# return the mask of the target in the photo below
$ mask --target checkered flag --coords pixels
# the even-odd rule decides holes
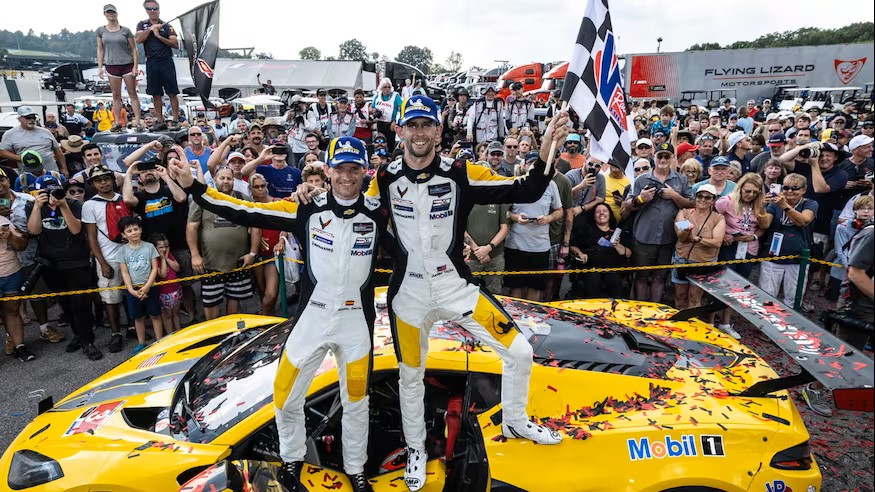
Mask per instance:
[[[631,148],[625,98],[607,0],[589,0],[576,42],[572,58],[569,65],[561,96],[578,115],[591,134],[590,155],[605,162],[612,160],[626,169],[630,160]]]

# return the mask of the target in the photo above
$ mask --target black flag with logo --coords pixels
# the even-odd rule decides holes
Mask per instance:
[[[184,46],[189,58],[191,76],[196,89],[204,104],[205,108],[216,109],[209,99],[219,47],[219,0],[215,0],[201,5],[180,16],[179,17]]]

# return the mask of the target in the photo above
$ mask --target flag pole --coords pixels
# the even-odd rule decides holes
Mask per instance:
[[[552,140],[550,151],[548,158],[544,171],[544,176],[549,176],[553,173],[551,171],[553,162],[557,147],[557,140],[553,139]],[[568,101],[563,101],[559,111],[563,111],[567,110],[568,106]],[[554,134],[556,130],[554,126]],[[556,118],[556,115],[553,116]]]

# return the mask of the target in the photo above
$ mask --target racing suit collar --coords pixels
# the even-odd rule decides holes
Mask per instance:
[[[427,167],[420,170],[416,170],[409,167],[402,158],[402,174],[410,181],[414,183],[424,183],[431,179],[437,172],[440,166],[441,159],[439,155],[436,153],[433,160]]]
[[[364,198],[364,195],[360,194],[354,204],[348,206],[338,203],[332,193],[328,192],[327,195],[328,203],[330,208],[337,218],[347,219],[353,217],[358,211],[362,210]]]

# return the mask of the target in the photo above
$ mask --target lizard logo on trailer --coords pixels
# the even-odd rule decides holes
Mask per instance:
[[[862,69],[866,62],[867,58],[862,58],[855,60],[844,60],[834,59],[834,65],[836,74],[842,84],[846,85],[853,81]]]
[[[625,97],[622,90],[620,70],[614,44],[614,35],[609,32],[605,40],[603,49],[595,52],[594,63],[594,77],[598,87],[598,93],[607,111],[620,128],[627,130]]]

